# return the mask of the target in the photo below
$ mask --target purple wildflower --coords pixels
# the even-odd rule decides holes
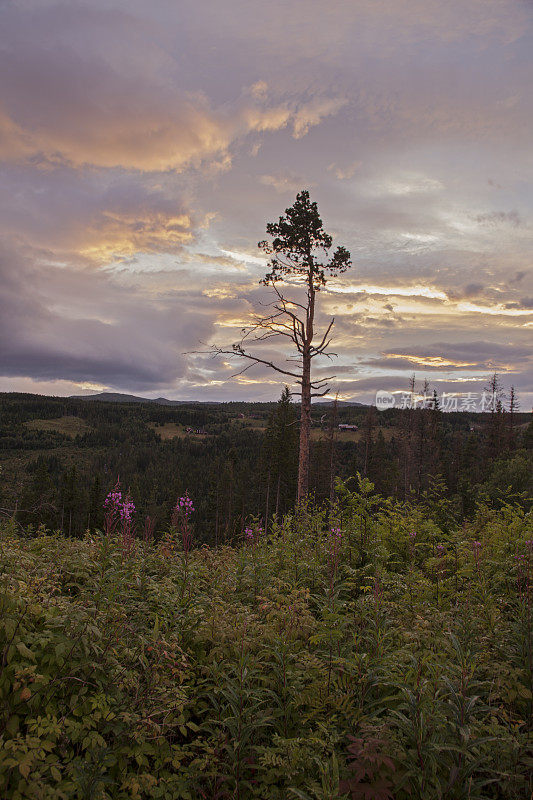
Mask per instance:
[[[186,490],[185,495],[178,498],[172,514],[172,523],[181,533],[182,544],[186,559],[192,546],[192,530],[189,521],[189,516],[195,511],[193,503]]]
[[[122,494],[119,481],[117,478],[117,482],[113,490],[109,492],[103,504],[106,509],[111,512],[119,512],[120,508],[122,504]]]
[[[124,501],[119,509],[119,513],[122,520],[127,521],[132,521],[132,516],[135,512],[135,505],[128,495]]]
[[[178,498],[175,509],[182,512],[186,516],[187,516],[195,511],[192,500],[189,497],[187,491],[184,496]]]

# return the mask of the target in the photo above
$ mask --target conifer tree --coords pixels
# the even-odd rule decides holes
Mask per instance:
[[[351,266],[350,252],[341,245],[331,254],[332,237],[324,231],[316,202],[310,200],[309,191],[298,192],[295,202],[277,222],[267,223],[266,230],[272,241],[259,241],[259,246],[270,258],[270,270],[261,282],[273,290],[275,298],[272,304],[272,313],[254,319],[251,325],[244,328],[240,342],[234,343],[230,350],[214,346],[215,354],[230,354],[248,362],[240,374],[255,364],[263,365],[293,379],[300,387],[301,399],[297,498],[299,502],[307,496],[309,485],[311,411],[311,398],[323,396],[328,392],[328,379],[312,380],[312,361],[319,355],[334,355],[328,351],[334,319],[330,321],[323,333],[317,334],[315,321],[318,295],[325,288],[328,278],[342,273]],[[291,369],[256,355],[255,345],[273,340],[279,343],[287,339],[296,351],[287,361],[294,365]],[[291,288],[291,296],[280,290],[280,284]]]
[[[92,484],[89,496],[87,523],[87,527],[91,532],[102,525],[102,504],[100,475],[96,475]]]
[[[265,523],[266,525],[272,508],[277,515],[285,507],[287,501],[294,502],[298,461],[298,439],[297,418],[291,399],[291,393],[289,387],[285,386],[276,407],[271,414],[265,431],[262,458],[266,487],[265,510]]]

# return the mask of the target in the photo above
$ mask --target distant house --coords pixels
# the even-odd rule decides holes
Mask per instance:
[[[339,430],[358,430],[359,428],[357,425],[353,424],[339,424],[338,427]]]

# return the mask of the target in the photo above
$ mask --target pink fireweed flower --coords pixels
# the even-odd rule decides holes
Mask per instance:
[[[255,544],[263,533],[263,529],[261,525],[257,524],[251,524],[244,528],[243,534],[244,540],[250,544]]]
[[[109,492],[104,501],[103,506],[105,510],[104,517],[104,528],[107,535],[111,536],[115,531],[118,522],[122,501],[122,494],[119,479],[117,478],[116,484],[113,490]]]
[[[474,541],[472,545],[472,549],[474,556],[475,560],[478,561],[481,555],[483,546],[481,542],[477,541]]]
[[[103,506],[109,511],[115,512],[114,511],[118,512],[122,504],[122,494],[119,480],[117,478],[117,482],[113,490],[108,493],[104,502]]]
[[[104,515],[105,523],[105,530],[108,535],[115,534],[119,522],[122,539],[122,549],[124,555],[129,554],[134,550],[134,541],[135,525],[133,521],[133,516],[136,509],[129,493],[124,496],[121,490],[119,479],[117,482],[113,490],[109,492],[104,502],[104,507],[106,511]]]
[[[121,519],[127,521],[131,521],[132,516],[135,512],[135,505],[131,499],[127,497],[120,508],[119,512]]]
[[[116,492],[110,492],[107,496],[104,502],[104,507],[117,507],[120,503],[122,499],[122,495],[120,491]]]
[[[195,511],[192,500],[189,497],[187,491],[184,496],[178,498],[175,508],[176,510],[182,512],[186,516],[187,516]]]
[[[182,544],[186,559],[192,546],[192,530],[190,526],[189,517],[195,510],[191,499],[186,491],[184,496],[178,498],[172,514],[172,523],[177,530],[181,533]]]

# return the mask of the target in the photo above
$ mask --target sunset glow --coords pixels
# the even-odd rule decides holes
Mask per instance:
[[[333,344],[340,366],[352,368],[331,384],[344,398],[368,402],[379,388],[403,391],[412,372],[444,391],[470,391],[498,369],[506,385],[515,384],[524,411],[533,403],[532,339],[533,309],[531,156],[533,7],[514,0],[392,0],[239,2],[79,0],[66,4],[50,0],[9,0],[0,7],[3,43],[0,53],[1,271],[0,390],[64,395],[105,390],[195,400],[276,399],[283,383],[260,365],[236,380],[221,360],[204,361],[210,343],[231,344],[243,327],[274,298],[260,283],[269,263],[256,244],[265,237],[266,222],[276,220],[301,189],[308,188],[334,241],[350,249],[354,267],[334,279],[320,295],[319,328],[334,314]]]

